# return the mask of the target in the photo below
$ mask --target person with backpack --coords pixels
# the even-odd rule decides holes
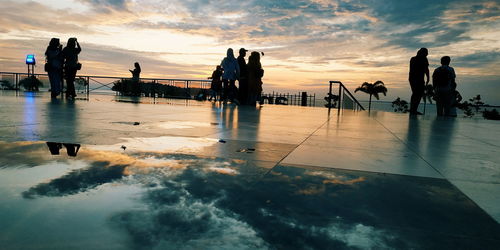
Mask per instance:
[[[432,76],[433,81],[433,85],[436,95],[436,100],[437,116],[452,116],[452,107],[454,103],[456,98],[455,93],[457,85],[455,81],[456,76],[455,72],[453,68],[449,66],[451,59],[449,56],[443,56],[441,59],[441,66],[435,69]]]
[[[81,69],[81,65],[78,60],[78,55],[81,51],[81,47],[76,38],[69,38],[66,46],[63,50],[64,60],[64,72],[66,80],[67,87],[66,96],[67,99],[75,99],[76,95],[74,83],[77,71]]]

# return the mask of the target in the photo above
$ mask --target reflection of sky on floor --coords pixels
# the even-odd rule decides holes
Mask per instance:
[[[119,248],[142,249],[302,249],[306,248],[339,249],[349,248],[376,249],[386,248],[399,249],[417,248],[438,249],[493,249],[500,244],[500,226],[447,181],[440,179],[285,165],[275,166],[272,162],[230,159],[195,154],[213,146],[213,139],[189,152],[172,150],[166,143],[161,147],[147,147],[148,143],[159,146],[158,139],[135,139],[126,140],[131,149],[122,150],[119,145],[99,146],[82,146],[76,158],[64,155],[51,156],[44,142],[0,142],[0,244],[7,249],[43,248],[48,249],[115,249]],[[174,138],[164,137],[163,141],[190,143],[191,138]],[[133,142],[145,143],[143,148],[135,148]]]

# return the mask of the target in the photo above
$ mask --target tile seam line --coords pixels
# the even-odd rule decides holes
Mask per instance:
[[[495,219],[490,213],[485,210],[483,206],[481,206],[473,199],[468,195],[454,183],[453,184],[452,179],[449,179],[445,176],[433,166],[419,154],[400,138],[386,127],[384,124],[375,118],[372,118],[376,121],[382,126],[386,129],[404,144],[405,144],[408,149],[413,152],[425,162],[448,182],[455,188],[465,196],[468,200],[474,204],[479,208],[488,216],[494,221],[498,223],[500,223],[500,222]]]
[[[469,136],[462,134],[459,135],[463,136],[468,139],[478,142],[485,144],[489,146],[497,147],[497,148],[500,146],[487,142],[486,142],[482,140]]]
[[[303,140],[292,149],[284,156],[271,168],[262,176],[265,176],[267,175],[276,167],[286,158],[293,152],[301,145],[306,141],[315,133],[320,129],[328,122],[330,121],[330,115],[329,113],[328,117],[325,122],[324,122],[311,133]]]
[[[373,117],[371,118],[373,119],[383,127],[391,134],[395,137],[402,143],[406,146],[407,149],[414,153],[427,164],[441,176],[445,179],[447,179],[442,173],[429,162],[426,159],[413,149],[407,143],[394,133],[390,130],[381,122],[377,119]]]

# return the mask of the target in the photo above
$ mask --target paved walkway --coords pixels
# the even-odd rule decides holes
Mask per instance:
[[[0,213],[4,220],[0,220],[0,244],[13,248],[30,248],[30,242],[22,240],[28,227],[39,232],[31,241],[51,249],[72,247],[74,243],[103,249],[96,242],[107,242],[107,248],[149,247],[154,248],[255,248],[460,248],[493,249],[500,244],[500,150],[500,125],[494,121],[463,119],[441,119],[431,116],[411,118],[407,115],[383,112],[330,112],[325,108],[294,107],[267,105],[260,108],[213,104],[179,100],[161,100],[162,104],[132,103],[130,99],[118,99],[108,96],[92,96],[90,101],[51,101],[46,95],[34,96],[24,93],[16,97],[10,92],[0,92],[0,196]],[[52,156],[45,145],[46,141],[82,144],[78,157]],[[71,226],[45,222],[51,218],[57,220],[72,218],[76,236],[64,232]],[[87,237],[98,237],[91,246]],[[77,212],[82,218],[70,217]]]

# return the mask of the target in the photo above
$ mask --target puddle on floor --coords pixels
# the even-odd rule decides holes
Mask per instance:
[[[498,245],[500,232],[499,225],[445,180],[330,169],[277,166],[271,163],[198,156],[179,149],[189,145],[198,149],[218,143],[216,139],[207,140],[193,138],[162,137],[127,139],[125,151],[118,144],[105,146],[82,145],[76,158],[65,154],[51,155],[45,142],[0,142],[0,244],[7,249],[28,249],[38,247],[49,249],[87,248],[100,249],[285,249],[297,248],[356,249],[395,249],[418,248],[453,249],[458,247],[487,249]]]

